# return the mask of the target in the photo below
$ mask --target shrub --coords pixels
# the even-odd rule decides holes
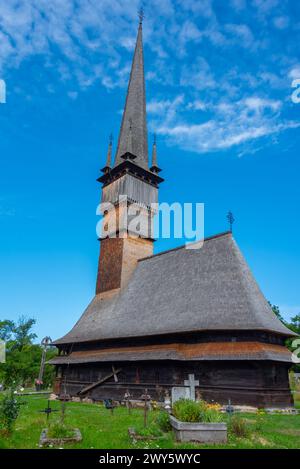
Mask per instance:
[[[181,421],[186,422],[219,422],[222,420],[222,416],[218,409],[217,405],[212,406],[208,404],[203,400],[195,402],[195,401],[188,399],[181,399],[176,401],[173,407],[173,413],[176,418]]]
[[[56,439],[55,438],[59,439],[62,438],[70,438],[74,436],[74,429],[70,428],[63,424],[58,422],[51,425],[48,432],[48,437]]]
[[[8,433],[12,433],[14,425],[19,413],[22,403],[14,390],[10,389],[4,396],[0,404],[0,421],[2,428]]]
[[[161,411],[158,415],[157,418],[157,424],[161,431],[166,432],[170,431],[171,430],[171,426],[170,421],[169,414],[166,412]]]
[[[249,433],[245,420],[237,416],[233,416],[231,419],[229,426],[230,431],[236,436],[239,437],[247,437]]]
[[[138,432],[140,436],[145,437],[160,437],[162,436],[162,432],[154,422],[153,422],[147,427],[142,429]]]
[[[262,431],[264,420],[263,414],[262,413],[258,413],[257,416],[257,420],[256,418],[254,427],[255,431],[259,432]]]
[[[222,415],[218,410],[214,409],[205,409],[202,414],[202,421],[208,423],[215,423],[220,422],[223,420],[223,416]]]
[[[182,398],[175,402],[173,406],[173,413],[176,418],[181,421],[186,422],[197,422],[201,421],[201,415],[202,411],[201,407],[198,402],[188,399],[184,399]]]

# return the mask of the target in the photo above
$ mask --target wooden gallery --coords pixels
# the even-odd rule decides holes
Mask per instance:
[[[288,373],[291,364],[291,354],[285,346],[286,339],[295,335],[278,320],[260,290],[231,233],[225,232],[205,239],[201,249],[179,248],[153,255],[153,239],[150,232],[142,236],[130,231],[125,236],[116,224],[115,232],[101,237],[99,262],[95,296],[71,331],[54,342],[60,354],[50,362],[56,366],[56,392],[77,396],[87,396],[96,400],[107,398],[122,399],[127,389],[133,399],[139,399],[146,388],[153,399],[163,400],[165,392],[181,386],[193,375],[197,390],[207,400],[225,403],[230,399],[232,403],[260,406],[290,406],[293,402],[289,386]],[[115,157],[112,162],[112,145],[110,141],[106,164],[98,180],[102,185],[102,202],[110,202],[122,215],[122,206],[119,202],[119,195],[127,196],[126,203],[137,209],[146,222],[153,219],[152,204],[158,201],[158,189],[163,180],[159,174],[155,141],[153,145],[151,163],[148,157],[148,143],[142,29],[140,21],[126,99]],[[111,211],[107,210],[103,218],[109,219]]]

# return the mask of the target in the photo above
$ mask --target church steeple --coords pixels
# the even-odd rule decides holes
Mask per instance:
[[[119,137],[114,167],[118,165],[125,159],[134,159],[135,163],[145,169],[148,169],[148,155],[146,111],[146,98],[145,87],[144,64],[142,30],[142,15],[140,15],[140,21],[132,65],[127,93]],[[128,142],[131,141],[131,151],[128,150]]]
[[[140,13],[140,21],[125,105],[114,163],[111,167],[111,145],[109,146],[107,162],[102,174],[97,180],[102,183],[102,196],[101,201],[108,204],[109,208],[104,212],[103,229],[100,238],[101,243],[96,290],[96,294],[105,294],[109,292],[115,292],[125,287],[137,265],[139,259],[152,255],[154,238],[153,219],[158,200],[158,192],[159,184],[164,181],[158,174],[159,170],[156,160],[156,142],[153,149],[153,161],[149,170],[148,154],[144,65],[142,35],[142,13]],[[124,219],[128,222],[124,227]]]

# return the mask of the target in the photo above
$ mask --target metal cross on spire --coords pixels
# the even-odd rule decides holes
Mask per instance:
[[[235,220],[235,219],[232,212],[230,210],[227,214],[227,219],[229,224],[230,230],[231,233],[232,231],[233,224]]]
[[[138,11],[138,15],[140,24],[144,23],[143,22],[144,16],[145,18],[144,12],[143,3]]]

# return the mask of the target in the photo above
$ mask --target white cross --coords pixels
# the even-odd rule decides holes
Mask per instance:
[[[195,401],[195,387],[199,385],[199,381],[197,380],[195,380],[195,375],[193,374],[189,374],[188,376],[188,380],[184,380],[184,384],[185,386],[189,386],[190,390],[190,395],[191,399]]]

